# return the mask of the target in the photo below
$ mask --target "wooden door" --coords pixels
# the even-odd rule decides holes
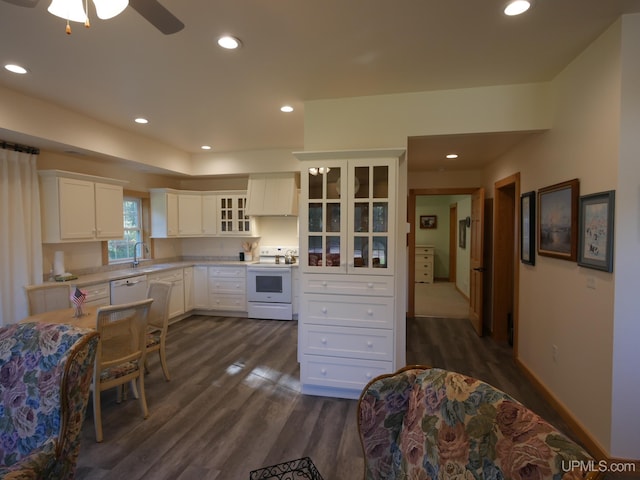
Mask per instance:
[[[470,266],[471,270],[470,275],[470,319],[474,328],[480,337],[483,333],[483,279],[485,268],[483,264],[484,252],[484,201],[485,193],[483,188],[480,188],[472,194],[471,215],[471,253]]]

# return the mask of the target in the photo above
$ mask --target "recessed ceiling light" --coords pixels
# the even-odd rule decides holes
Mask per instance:
[[[5,64],[5,69],[11,72],[18,74],[25,74],[27,73],[27,69],[19,65],[15,64]]]
[[[201,148],[203,150],[211,150],[212,147],[208,145],[202,145]]]
[[[139,117],[135,119],[135,122],[139,124],[146,124],[150,122],[145,118],[141,117],[140,117]]]
[[[230,36],[224,36],[219,38],[217,42],[220,47],[227,49],[235,49],[239,48],[241,44],[240,40],[234,37]]]
[[[458,158],[458,154],[449,154],[445,156],[447,157],[445,158],[450,159],[454,159]]]
[[[509,16],[514,16],[519,15],[527,11],[531,6],[531,2],[527,0],[515,0],[507,4],[504,10],[504,13]]]
[[[287,113],[293,112],[293,107],[289,105],[285,105],[280,108],[280,109],[282,112]]]

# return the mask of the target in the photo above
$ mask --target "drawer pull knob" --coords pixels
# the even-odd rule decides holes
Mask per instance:
[[[321,312],[322,310],[322,313],[326,314],[328,310],[327,309],[326,307],[322,307]]]
[[[321,341],[321,343],[326,345],[327,343],[327,338],[322,338]]]
[[[367,341],[367,347],[371,348],[372,346],[373,348],[373,343],[371,341]]]
[[[321,369],[321,374],[326,376],[327,374],[327,370],[324,368]]]
[[[323,287],[326,287],[327,286],[327,282],[325,281],[323,281],[322,284]]]
[[[367,315],[371,316],[373,315],[373,311],[370,309],[367,310]]]
[[[365,378],[371,379],[372,377],[372,376],[371,372],[367,372],[365,376],[367,377]]]
[[[370,282],[370,283],[367,284],[368,289],[369,288],[373,288],[374,286],[374,284]]]

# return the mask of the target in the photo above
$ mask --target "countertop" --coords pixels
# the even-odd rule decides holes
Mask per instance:
[[[194,266],[221,266],[225,265],[234,266],[246,266],[254,262],[228,261],[220,261],[212,260],[204,261],[193,260],[189,261],[184,261],[147,265],[141,265],[136,268],[126,268],[119,270],[108,271],[85,275],[78,275],[77,279],[71,280],[65,283],[81,287],[93,285],[136,276],[149,274]]]

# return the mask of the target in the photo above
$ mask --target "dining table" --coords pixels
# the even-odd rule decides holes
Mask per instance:
[[[27,317],[21,320],[20,323],[36,322],[41,323],[48,323],[67,324],[83,328],[92,329],[96,329],[96,317],[99,306],[82,306],[83,314],[79,317],[75,317],[76,309],[75,307],[64,309],[56,310],[35,314]]]

